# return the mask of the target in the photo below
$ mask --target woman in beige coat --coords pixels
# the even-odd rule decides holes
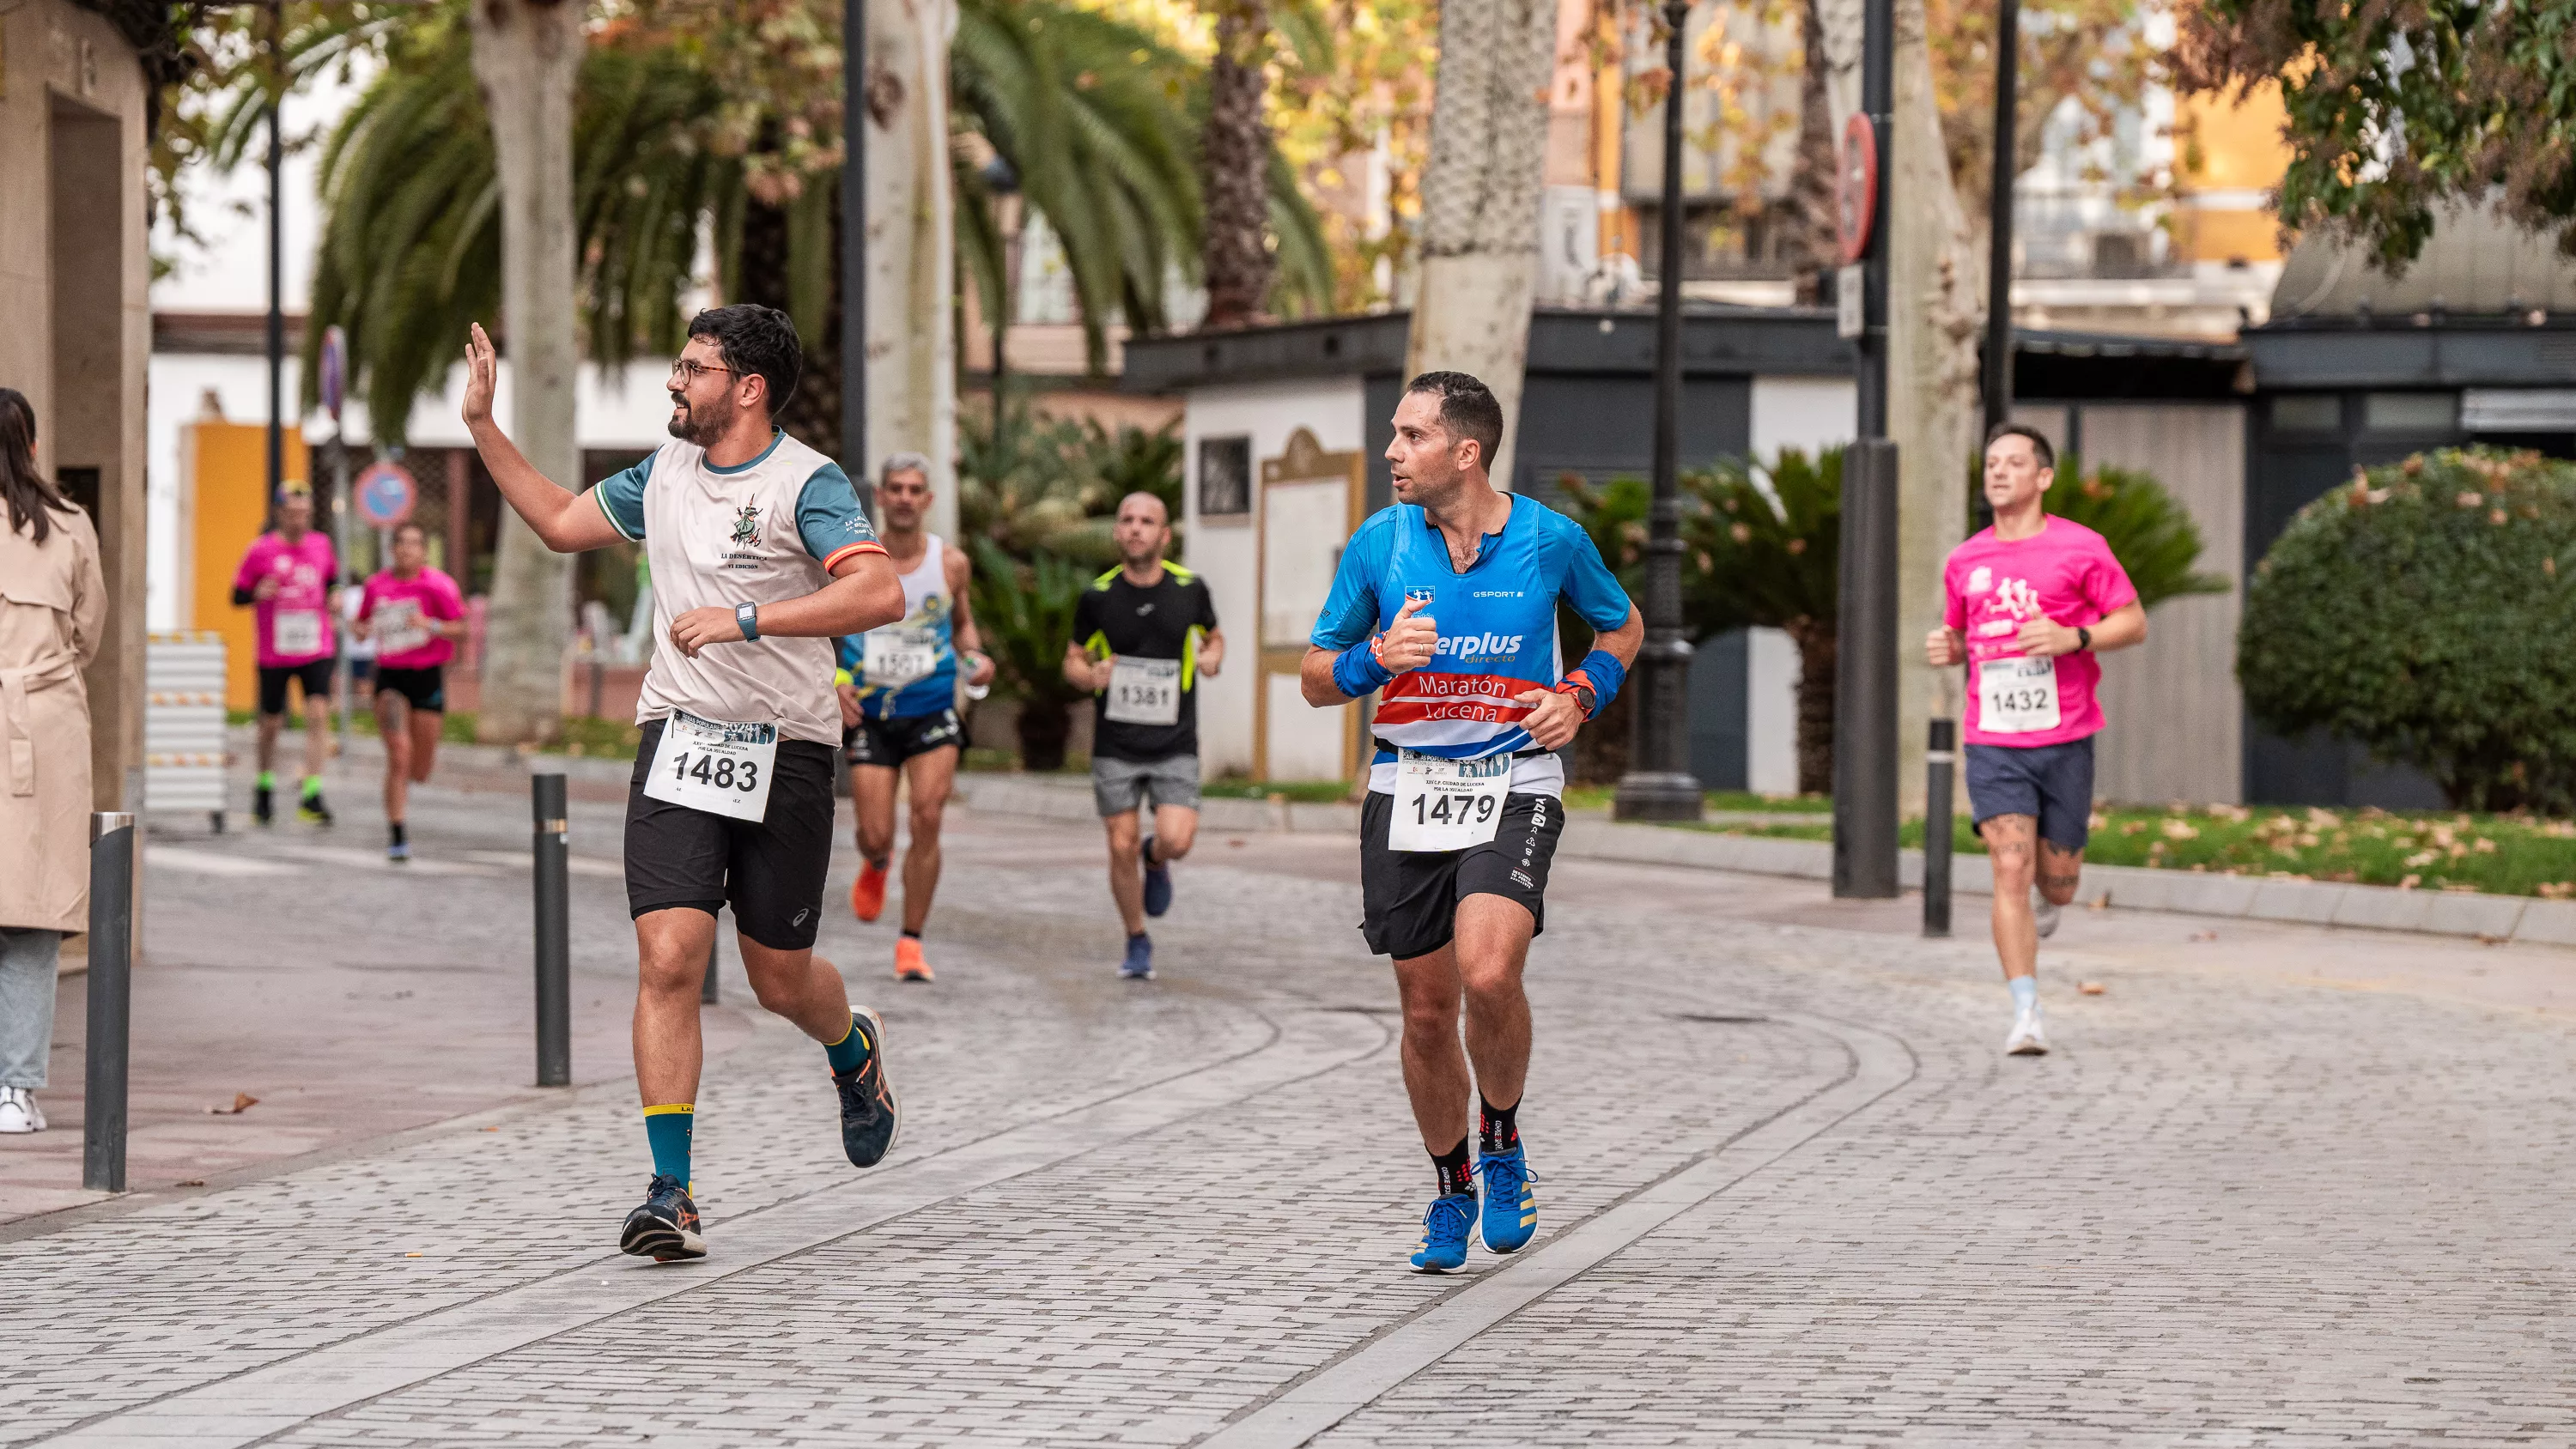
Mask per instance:
[[[39,1131],[46,1125],[31,1093],[46,1086],[62,933],[87,929],[87,819],[92,808],[89,713],[81,670],[98,650],[106,617],[98,540],[88,514],[65,499],[35,467],[33,409],[17,391],[0,387],[0,561],[0,1134]]]

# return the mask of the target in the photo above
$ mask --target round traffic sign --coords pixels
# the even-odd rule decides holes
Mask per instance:
[[[345,334],[338,325],[327,327],[321,342],[318,373],[319,391],[323,407],[337,422],[341,415],[345,396],[346,364]]]
[[[354,508],[369,525],[378,528],[390,528],[407,520],[415,507],[417,491],[413,476],[400,465],[389,461],[379,461],[366,468],[353,483]]]
[[[1880,162],[1875,127],[1867,113],[1855,113],[1848,122],[1838,160],[1836,183],[1840,265],[1848,266],[1858,264],[1868,252],[1874,228]]]

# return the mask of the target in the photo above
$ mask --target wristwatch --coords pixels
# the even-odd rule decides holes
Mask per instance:
[[[1596,713],[1598,696],[1593,686],[1579,682],[1567,682],[1557,686],[1557,692],[1571,694],[1584,718],[1589,721]]]
[[[2079,625],[2076,630],[2079,637],[2079,650],[2088,651],[2092,648],[2092,640],[2088,628]]]
[[[757,625],[757,604],[746,602],[736,605],[735,616],[745,642],[755,640],[760,636]]]

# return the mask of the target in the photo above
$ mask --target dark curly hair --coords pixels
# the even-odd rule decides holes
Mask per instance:
[[[1505,424],[1500,404],[1488,387],[1473,375],[1452,371],[1429,371],[1417,376],[1407,385],[1406,394],[1425,393],[1440,399],[1439,418],[1453,437],[1477,440],[1480,445],[1479,465],[1491,470],[1502,441]]]
[[[0,500],[4,500],[12,532],[31,530],[33,541],[42,546],[52,530],[51,511],[72,512],[75,508],[34,465],[35,419],[31,404],[18,390],[0,387]]]
[[[744,374],[757,374],[766,381],[766,406],[772,419],[784,410],[801,374],[801,345],[793,322],[785,312],[752,302],[701,310],[690,322],[687,336],[711,338],[718,346],[726,365]]]

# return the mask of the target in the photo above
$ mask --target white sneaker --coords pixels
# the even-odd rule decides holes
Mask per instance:
[[[30,1090],[24,1088],[0,1087],[0,1134],[25,1134],[45,1130],[47,1124]]]
[[[2044,939],[2052,937],[2061,922],[2061,906],[2035,894],[2033,911],[2038,937]]]
[[[2005,1044],[2005,1053],[2009,1055],[2045,1055],[2048,1050],[2040,1011],[2034,1007],[2019,1014]]]

